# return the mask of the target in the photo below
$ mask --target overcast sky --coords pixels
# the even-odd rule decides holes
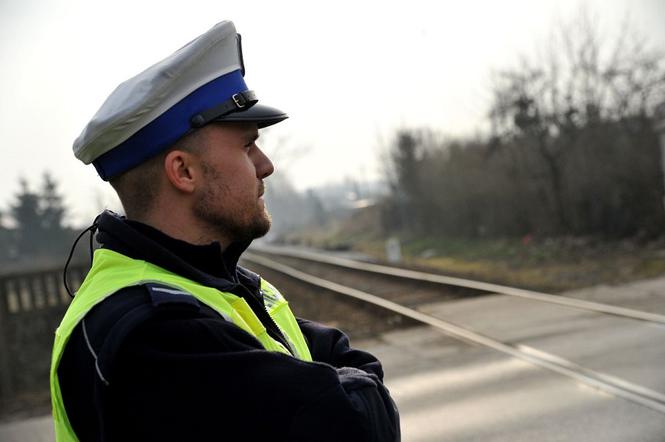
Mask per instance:
[[[55,175],[78,224],[89,221],[103,205],[113,205],[112,190],[96,176],[93,166],[85,166],[72,155],[71,144],[111,91],[120,83],[164,57],[223,19],[231,19],[243,37],[247,82],[263,102],[286,110],[292,118],[264,133],[266,151],[271,152],[280,147],[275,166],[285,168],[299,190],[348,177],[369,180],[380,176],[379,152],[396,127],[430,127],[452,135],[470,134],[482,130],[490,96],[491,71],[515,65],[520,54],[532,54],[545,42],[553,25],[574,15],[584,4],[599,20],[604,34],[612,35],[627,12],[635,26],[655,45],[665,49],[665,2],[661,0],[586,0],[348,1],[181,1],[0,0],[0,132],[3,136],[4,163],[0,177],[0,211],[7,208],[18,188],[19,175],[36,185],[45,170]]]

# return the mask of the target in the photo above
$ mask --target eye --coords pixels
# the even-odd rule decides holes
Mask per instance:
[[[258,138],[258,136],[251,136],[246,138],[246,144],[242,147],[247,150],[251,150],[251,148],[256,147],[256,142]]]

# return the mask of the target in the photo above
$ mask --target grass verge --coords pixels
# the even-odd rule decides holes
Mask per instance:
[[[548,292],[557,292],[603,284],[613,285],[665,275],[665,238],[648,242],[633,240],[609,241],[596,238],[518,238],[480,239],[401,236],[402,265],[449,275]],[[380,261],[386,261],[385,239],[375,231],[346,230],[342,224],[331,227],[292,234],[285,238],[286,242],[331,250],[352,250],[364,253]]]

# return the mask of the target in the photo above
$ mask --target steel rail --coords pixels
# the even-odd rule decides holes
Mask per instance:
[[[665,315],[616,306],[543,293],[539,292],[460,278],[434,274],[411,270],[357,261],[349,259],[323,255],[316,253],[303,251],[283,250],[278,248],[262,246],[258,247],[253,246],[251,250],[261,253],[265,253],[313,261],[356,270],[399,277],[412,280],[429,282],[437,284],[457,286],[486,292],[518,297],[535,301],[550,303],[576,309],[589,311],[653,323],[665,324]]]
[[[502,342],[474,331],[371,294],[308,274],[289,266],[277,263],[270,259],[246,252],[243,256],[246,260],[287,275],[297,280],[375,305],[433,327],[456,339],[482,345],[532,364],[571,378],[598,390],[636,403],[665,414],[665,395],[661,393],[607,374],[583,367],[563,358],[522,345]]]

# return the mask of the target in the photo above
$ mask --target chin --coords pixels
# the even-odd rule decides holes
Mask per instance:
[[[246,240],[251,240],[265,236],[269,231],[271,227],[272,222],[270,214],[266,210],[262,209],[258,215],[248,224],[240,236],[241,237]]]
[[[265,218],[262,221],[261,225],[256,226],[255,234],[254,239],[262,237],[266,235],[269,231],[271,227],[271,219],[269,216]]]

